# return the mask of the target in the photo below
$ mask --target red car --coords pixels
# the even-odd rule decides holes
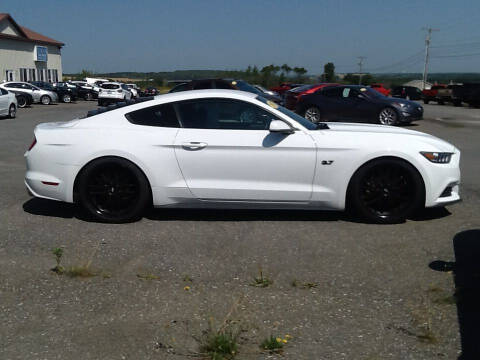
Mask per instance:
[[[317,84],[303,85],[292,89],[286,92],[285,97],[285,107],[291,110],[295,110],[298,102],[301,97],[305,95],[314,93],[318,90],[324,87],[329,86],[335,86],[340,84],[330,83],[321,83]]]
[[[279,94],[281,96],[283,96],[285,92],[294,88],[304,85],[304,84],[283,83],[282,83],[278,86],[270,88],[270,90],[275,92]]]
[[[390,89],[385,88],[383,85],[383,84],[378,83],[376,84],[371,84],[370,87],[380,93],[384,95],[385,96],[389,96],[391,92]]]
[[[443,102],[438,96],[438,90],[447,88],[447,85],[443,84],[435,84],[437,85],[433,85],[430,89],[425,89],[422,91],[424,104],[428,104],[431,101],[435,101],[439,103],[443,103]]]

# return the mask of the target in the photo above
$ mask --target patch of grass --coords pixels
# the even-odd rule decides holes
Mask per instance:
[[[159,280],[160,278],[159,276],[152,274],[148,273],[142,274],[141,273],[137,274],[137,276],[138,278],[151,281],[152,280]]]
[[[315,288],[319,285],[317,283],[311,282],[300,283],[297,279],[295,279],[291,281],[291,286],[293,287],[305,289],[310,289]]]
[[[86,278],[95,276],[98,274],[96,274],[90,270],[88,266],[72,266],[64,271],[64,274],[68,276],[73,278],[76,277],[81,277]]]
[[[274,337],[272,334],[271,336],[265,339],[264,340],[260,345],[261,349],[271,352],[280,352],[283,350],[284,344],[284,340],[279,337]]]
[[[437,343],[437,340],[433,332],[427,327],[425,327],[422,331],[416,334],[417,339],[421,342],[430,344],[434,344]]]
[[[238,346],[236,336],[232,332],[220,331],[220,332],[208,334],[207,338],[204,344],[200,347],[200,351],[208,356],[210,359],[215,360],[233,359],[237,355]]]
[[[253,280],[250,284],[250,286],[252,286],[264,288],[269,286],[273,284],[273,280],[269,279],[268,277],[264,275],[262,270],[260,267],[259,272],[259,274],[256,278],[255,276]]]

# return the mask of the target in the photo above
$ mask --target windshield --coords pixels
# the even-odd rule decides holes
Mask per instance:
[[[373,98],[384,98],[385,96],[379,92],[371,88],[363,87],[362,87],[358,89],[360,92],[368,97]]]
[[[257,96],[256,99],[264,103],[277,110],[299,123],[307,129],[310,130],[315,130],[319,128],[319,126],[318,125],[313,123],[301,116],[275,103],[270,100],[268,100],[261,96]]]

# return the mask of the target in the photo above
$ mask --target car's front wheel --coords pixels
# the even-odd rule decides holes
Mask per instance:
[[[390,107],[386,107],[380,111],[378,119],[380,124],[385,125],[396,125],[398,121],[398,116],[397,111]]]
[[[43,95],[40,100],[43,105],[49,105],[51,103],[51,99],[50,96],[46,95]]]
[[[387,224],[404,222],[408,218],[424,205],[425,197],[425,189],[422,177],[414,167],[405,161],[394,158],[384,158],[369,162],[363,166],[354,174],[349,185],[348,192],[348,206],[357,215],[370,222]]]
[[[72,100],[70,95],[68,94],[64,94],[62,98],[62,101],[65,103],[70,103]]]
[[[16,117],[16,108],[14,104],[11,104],[9,108],[9,114],[8,112],[9,118],[13,118],[12,119]]]
[[[96,220],[103,222],[116,223],[121,223],[133,221],[140,219],[145,209],[151,202],[151,190],[147,179],[141,170],[134,164],[124,159],[113,157],[106,157],[97,160],[89,164],[84,168],[79,176],[78,185],[76,189],[78,196],[78,202],[87,213]]]
[[[321,120],[321,113],[319,108],[315,106],[310,106],[312,107],[309,107],[305,110],[304,117],[308,120],[314,123],[319,123]]]
[[[17,99],[17,104],[19,108],[25,108],[27,105],[27,98],[24,96],[18,96]]]

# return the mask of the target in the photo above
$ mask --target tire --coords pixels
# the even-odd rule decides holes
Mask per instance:
[[[122,223],[135,221],[141,218],[147,206],[151,204],[151,191],[149,183],[146,177],[140,169],[134,164],[129,161],[116,157],[105,157],[93,161],[84,168],[79,175],[76,187],[77,201],[89,217],[101,222],[114,223]]]
[[[12,119],[16,117],[16,108],[14,104],[11,104],[9,108],[8,117]]]
[[[429,102],[429,100],[425,99],[423,100],[424,104],[428,104]]]
[[[378,118],[378,122],[383,125],[387,125],[392,126],[397,124],[398,122],[398,114],[396,110],[390,107],[386,107],[379,112]]]
[[[64,94],[62,98],[62,101],[65,103],[70,103],[72,100],[71,95],[67,94]]]
[[[459,100],[455,100],[454,102],[453,100],[453,105],[456,107],[460,107],[462,104],[463,103]]]
[[[25,108],[27,105],[27,98],[24,96],[18,96],[17,98],[17,102],[18,108]]]
[[[87,101],[91,101],[93,99],[93,95],[92,94],[88,92],[88,93],[85,94],[84,100]]]
[[[44,105],[49,105],[51,103],[51,99],[50,96],[46,95],[44,95],[40,98],[40,102]]]
[[[318,107],[314,106],[309,106],[311,107],[307,107],[304,113],[304,117],[308,120],[314,123],[319,123],[321,120],[321,115],[320,110]]]
[[[414,167],[406,161],[396,158],[380,158],[367,163],[357,170],[350,182],[347,194],[347,208],[366,221],[381,224],[390,224],[403,222],[424,206],[425,200],[425,186],[422,177]]]

